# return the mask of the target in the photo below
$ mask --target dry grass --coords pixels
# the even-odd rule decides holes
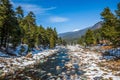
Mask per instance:
[[[120,60],[116,60],[112,61],[108,61],[104,62],[106,61],[98,63],[99,66],[102,67],[107,68],[113,71],[120,71]]]
[[[112,49],[114,47],[112,46],[102,46],[101,49],[104,50]]]

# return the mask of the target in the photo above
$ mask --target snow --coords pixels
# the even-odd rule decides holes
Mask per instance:
[[[80,48],[82,46],[76,45],[73,46],[67,45],[67,48],[71,51],[79,51],[77,50],[82,51],[84,49]]]
[[[23,62],[22,66],[26,66],[32,64],[36,63],[34,62],[36,61],[27,61]]]
[[[107,51],[111,54],[109,55],[111,55],[115,56],[120,57],[120,48],[116,48],[118,49],[112,49]]]
[[[112,71],[104,67],[101,68],[97,63],[102,61],[104,60],[100,60],[101,55],[98,54],[94,52],[90,51],[85,51],[81,48],[83,47],[77,46],[79,45],[71,46],[68,45],[67,47],[70,51],[69,55],[73,55],[72,56],[75,60],[77,56],[78,58],[76,59],[79,59],[80,63],[77,64],[84,64],[86,65],[82,68],[83,67],[79,67],[83,69],[79,69],[85,71],[85,73],[83,75],[88,77],[89,79],[90,80],[94,80],[95,77],[102,77],[106,79],[112,78],[114,80],[119,80],[120,78],[120,76],[115,76],[112,72]],[[116,51],[111,51],[115,54],[120,54],[120,49],[119,47]],[[111,58],[110,55],[109,58]],[[119,70],[118,72],[120,72]]]
[[[29,65],[33,65],[36,64],[36,61],[41,61],[39,60],[45,59],[45,57],[49,56],[56,53],[59,49],[54,49],[52,50],[46,50],[42,51],[37,54],[33,54],[33,57],[32,58],[28,58],[24,56],[20,57],[16,57],[14,58],[10,57],[8,58],[0,57],[0,68],[3,68],[1,70],[6,73],[10,73],[8,72],[12,69],[24,68],[23,69],[28,66],[29,68]],[[0,56],[7,56],[5,55],[4,54],[0,52]],[[11,66],[12,65],[14,66]]]
[[[16,54],[16,56],[20,56],[20,53],[23,55],[26,55],[28,50],[28,45],[24,44],[20,44],[20,46],[19,44],[13,52],[13,54]],[[23,48],[25,50],[21,53],[21,50]]]
[[[0,57],[3,57],[10,56],[1,52],[0,53]]]
[[[18,45],[15,49],[15,50],[9,47],[7,49],[8,53],[12,54],[16,56],[23,56],[27,55],[28,51],[28,45],[26,44],[22,44]],[[40,46],[39,48],[41,49],[32,48],[31,52],[33,53],[31,54],[36,54],[44,50],[46,50],[44,49]],[[7,56],[9,55],[2,54],[2,52],[0,52],[0,56]],[[49,49],[45,49],[47,50],[49,50]],[[22,50],[23,50],[23,51],[22,52]],[[9,56],[9,57],[10,57],[11,56]]]
[[[91,79],[89,80],[93,80],[95,77],[99,77],[101,76],[108,79],[111,77],[114,79],[112,80],[119,80],[120,78],[119,76],[114,76],[116,75],[112,74],[111,70],[109,70],[104,67],[103,69],[105,69],[103,70],[102,71],[101,67],[99,67],[97,63],[102,61],[104,60],[100,60],[101,55],[98,54],[94,52],[90,51],[86,51],[81,47],[83,46],[75,45],[73,46],[67,45],[67,49],[69,49],[69,53],[67,53],[73,57],[73,58],[77,60],[75,64],[74,62],[73,65],[77,65],[76,64],[80,65],[81,63],[86,65],[83,67],[85,68],[80,67],[82,70],[86,72],[86,73],[83,74]],[[45,60],[45,57],[49,56],[56,53],[59,49],[59,48],[54,49],[50,50],[51,49],[43,50],[38,50],[34,48],[33,47],[33,52],[35,51],[35,53],[33,53],[33,56],[32,58],[26,58],[25,56],[12,58],[8,58],[0,57],[0,67],[2,71],[3,69],[3,72],[7,73],[10,71],[8,70],[14,69],[23,68],[27,66],[36,64],[38,62],[36,61],[41,61]],[[115,51],[110,51],[116,54],[120,54],[119,51],[120,53],[120,48],[119,48]],[[0,56],[10,56],[6,54],[3,54],[1,51],[0,54]],[[18,50],[18,54],[20,50],[20,46],[19,46],[15,49]],[[103,71],[105,70],[107,70],[109,72]],[[26,50],[27,50],[27,46],[25,45],[26,46]],[[10,65],[12,64],[13,66]],[[115,53],[116,52],[118,53]]]
[[[79,29],[75,29],[71,32],[75,32],[81,30]]]
[[[105,53],[103,52],[108,52],[110,54],[103,56],[104,59],[109,60],[110,60],[120,57],[120,48],[114,48],[116,49],[112,49],[102,52]]]

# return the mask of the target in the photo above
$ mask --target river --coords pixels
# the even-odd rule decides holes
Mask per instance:
[[[59,52],[56,54],[52,56],[48,57],[47,61],[44,63],[43,64],[39,64],[36,68],[37,69],[41,69],[43,73],[40,77],[39,75],[39,77],[39,79],[44,80],[57,80],[55,79],[60,80],[66,79],[64,80],[70,80],[71,75],[75,75],[75,74],[79,75],[82,73],[77,69],[79,68],[77,64],[74,64],[74,69],[70,70],[68,70],[65,66],[66,63],[70,61],[69,56],[67,53],[67,51],[62,51],[60,52]],[[36,78],[34,79],[37,79],[38,77]]]
[[[79,66],[76,64],[74,64],[74,68],[73,68],[70,70],[67,69],[67,67],[65,67],[65,64],[70,61],[69,56],[70,55],[68,55],[66,50],[62,50],[55,54],[44,59],[46,60],[46,61],[42,63],[37,64],[39,65],[34,66],[34,68],[26,68],[24,71],[16,73],[16,74],[11,76],[7,76],[6,80],[7,79],[11,79],[15,78],[13,79],[24,80],[65,80],[63,79],[67,80],[70,80],[72,74],[73,75],[77,75],[77,76],[81,74],[82,73],[78,70]],[[41,60],[40,62],[42,62]]]

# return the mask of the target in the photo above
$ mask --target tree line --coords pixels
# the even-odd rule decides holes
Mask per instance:
[[[114,13],[112,12],[109,7],[104,8],[103,12],[101,12],[102,21],[103,23],[102,22],[102,27],[98,29],[94,30],[88,29],[86,33],[84,33],[86,34],[82,36],[78,41],[79,44],[91,46],[89,45],[104,44],[115,46],[120,46],[120,3],[118,3],[117,8],[114,12],[116,13]]]
[[[24,43],[22,44],[27,44],[30,48],[35,47],[39,45],[45,46],[43,47],[49,46],[49,48],[54,48],[57,43],[61,44],[62,43],[62,39],[60,38],[58,38],[57,32],[55,28],[53,29],[50,27],[49,27],[45,29],[42,25],[38,26],[37,26],[36,22],[36,18],[34,13],[31,10],[25,17],[24,12],[21,6],[19,6],[14,10],[12,5],[9,0],[0,0],[0,47],[5,47],[5,48],[10,44],[12,44],[13,47],[15,47],[19,44]]]

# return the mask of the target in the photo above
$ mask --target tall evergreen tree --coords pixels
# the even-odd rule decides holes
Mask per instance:
[[[116,41],[116,45],[119,45],[120,43],[120,3],[118,3],[117,8],[117,10],[115,10],[117,17],[116,27],[117,35]]]
[[[117,8],[117,10],[115,11],[117,15],[118,19],[120,19],[120,3],[118,3]]]
[[[54,48],[55,46],[55,39],[53,38],[56,38],[52,35],[51,34],[50,41],[50,48]]]
[[[116,38],[116,32],[115,27],[116,23],[116,19],[115,15],[111,12],[109,8],[107,8],[109,7],[105,8],[103,12],[101,14],[103,21],[102,30],[101,28],[103,39],[109,40],[110,42],[114,43],[114,41]]]
[[[89,29],[88,29],[85,35],[85,41],[87,45],[95,44],[95,40],[93,31]]]
[[[35,44],[35,36],[37,28],[35,18],[35,16],[33,12],[29,12],[28,15],[24,18],[24,22],[23,26],[24,24],[23,28],[25,32],[24,35],[25,35],[22,41],[22,42],[27,44],[30,46],[28,47],[33,47]]]
[[[78,42],[77,43],[81,45],[84,45],[85,43],[85,36],[81,36],[78,40]]]
[[[20,40],[21,42],[22,40],[25,35],[24,36],[25,32],[23,28],[24,24],[23,26],[24,20],[24,11],[23,11],[21,6],[18,6],[16,9],[16,16],[20,27],[21,33],[20,31],[21,35],[18,36],[18,37]],[[16,38],[17,38],[17,37],[16,37]]]
[[[36,47],[34,46],[42,45],[46,46],[50,45],[50,48],[56,47],[55,46],[57,42],[58,37],[57,32],[55,28],[53,29],[49,27],[46,29],[45,30],[43,26],[38,26],[36,25],[36,21],[34,13],[30,11],[24,18],[24,12],[21,7],[22,6],[19,6],[17,7],[15,13],[13,9],[12,10],[12,5],[11,5],[9,0],[0,0],[0,46],[5,46],[6,48],[7,43],[12,43],[14,46],[15,47],[21,42],[26,43],[24,44],[28,44],[29,48]]]
[[[7,43],[11,40],[10,39],[14,42],[16,36],[20,35],[19,34],[20,29],[16,18],[15,15],[15,13],[12,8],[12,5],[11,5],[9,0],[0,0],[0,31],[1,35],[0,33],[1,42],[1,46],[5,46],[5,48],[7,44],[5,43]]]
[[[94,31],[94,35],[96,42],[96,44],[99,44],[102,39],[101,34],[101,29],[97,29],[95,30]]]
[[[16,9],[16,15],[19,22],[21,19],[23,19],[24,15],[24,11],[23,11],[21,6],[18,6]]]

